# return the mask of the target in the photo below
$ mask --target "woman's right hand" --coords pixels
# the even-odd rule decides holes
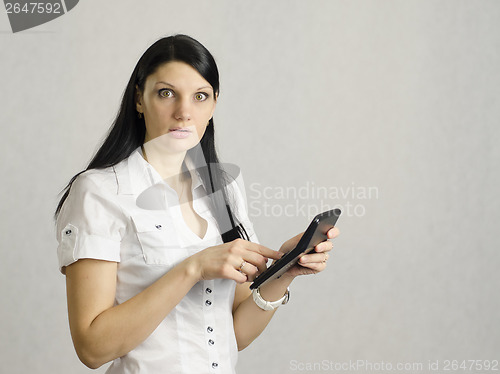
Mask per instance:
[[[207,280],[219,278],[223,278],[232,279],[239,283],[243,283],[248,281],[252,281],[262,272],[266,269],[266,264],[269,258],[276,260],[282,257],[282,253],[270,249],[262,245],[241,239],[237,239],[230,242],[207,248],[190,257],[189,261],[195,266],[196,272],[200,280]]]

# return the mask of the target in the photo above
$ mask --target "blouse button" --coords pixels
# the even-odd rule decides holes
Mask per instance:
[[[209,300],[206,300],[205,303],[205,305],[209,306],[213,303]]]
[[[214,341],[210,339],[209,341],[208,339],[208,344],[211,346],[213,346],[215,342]]]
[[[210,288],[206,288],[205,292],[208,294],[212,293],[212,290]]]
[[[162,225],[161,224],[158,224],[154,226],[159,230],[163,229],[162,228]]]
[[[213,328],[209,326],[208,328],[207,326],[207,331],[208,333],[212,333],[213,332]]]
[[[212,368],[214,368],[214,369],[218,367],[218,363],[214,362],[212,364]]]

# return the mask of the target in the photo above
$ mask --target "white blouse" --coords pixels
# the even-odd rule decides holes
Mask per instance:
[[[219,229],[210,209],[210,201],[197,171],[190,168],[194,210],[209,223],[203,240],[192,232],[183,219],[177,195],[142,156],[139,148],[127,159],[115,166],[101,170],[90,170],[80,175],[74,182],[57,220],[58,257],[61,271],[68,265],[80,259],[89,258],[118,262],[117,282],[115,304],[122,303],[148,287],[176,265],[188,257],[208,247],[222,244]],[[237,346],[233,328],[232,309],[236,282],[226,279],[199,281],[146,340],[129,353],[113,361],[107,373],[135,373],[148,374],[171,373],[234,373],[237,360]],[[258,242],[247,214],[243,191],[234,180],[229,186],[236,203],[236,216],[243,224],[251,241]]]

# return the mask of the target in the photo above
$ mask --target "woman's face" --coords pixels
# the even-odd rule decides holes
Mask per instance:
[[[198,144],[204,133],[209,121],[212,117],[216,106],[216,98],[211,85],[192,67],[184,62],[172,61],[162,65],[151,75],[147,77],[143,92],[137,92],[136,105],[137,111],[143,114],[146,128],[145,142],[155,139],[170,151],[177,152],[186,151]]]

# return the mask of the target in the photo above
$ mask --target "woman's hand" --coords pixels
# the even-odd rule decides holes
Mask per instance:
[[[252,281],[262,272],[266,269],[266,264],[269,258],[276,260],[282,257],[282,253],[270,249],[259,244],[240,239],[237,239],[230,242],[207,248],[190,257],[189,261],[193,265],[197,275],[200,280],[204,280],[220,278],[225,278],[232,279],[239,283],[243,283],[248,281]]]
[[[289,278],[287,277],[293,278],[300,275],[304,275],[315,274],[322,271],[326,268],[329,254],[333,247],[333,243],[327,240],[319,244],[308,254],[302,256],[296,265],[292,266],[282,277]],[[285,242],[280,248],[279,252],[286,253],[295,248],[304,233],[301,233]],[[339,231],[335,226],[327,232],[328,239],[333,239],[339,235]]]

